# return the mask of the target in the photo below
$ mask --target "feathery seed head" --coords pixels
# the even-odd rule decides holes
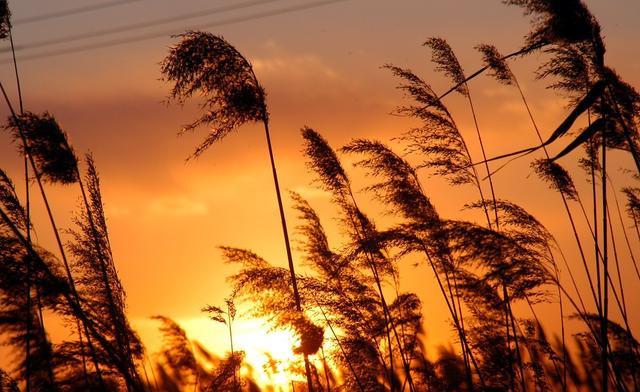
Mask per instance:
[[[456,90],[462,95],[467,96],[468,94],[468,90],[465,82],[466,78],[464,74],[464,71],[448,42],[441,38],[434,37],[427,40],[423,45],[432,49],[432,61],[437,65],[436,70],[442,72],[451,79],[454,84],[459,85]]]
[[[568,171],[556,162],[546,159],[540,159],[533,162],[531,165],[539,176],[545,181],[549,183],[551,188],[564,194],[568,198],[572,200],[577,200],[578,195],[573,181]]]
[[[504,2],[509,5],[515,5],[525,9],[525,13],[534,16],[534,23],[532,32],[529,33],[528,40],[531,43],[539,41],[544,41],[552,43],[574,43],[582,41],[592,40],[595,36],[599,35],[600,29],[595,19],[582,0],[505,0]]]
[[[13,183],[4,171],[0,168],[0,205],[11,218],[16,226],[22,229],[27,229],[27,219],[25,210],[20,203]]]
[[[476,47],[481,53],[485,64],[490,70],[490,75],[503,84],[509,85],[514,84],[515,78],[506,61],[495,46],[487,44],[481,44]]]
[[[640,225],[640,188],[632,188],[628,187],[623,189],[623,191],[627,198],[626,211],[630,219]]]
[[[182,104],[197,94],[205,100],[202,106],[205,112],[201,117],[184,127],[182,132],[191,131],[201,126],[211,126],[212,129],[207,137],[194,152],[193,156],[197,157],[209,147],[245,123],[268,120],[268,115],[265,99],[265,93],[258,81],[248,60],[223,38],[206,32],[190,31],[176,36],[182,40],[170,48],[169,55],[160,63],[164,81],[174,83],[168,98]]]
[[[346,173],[340,163],[338,156],[325,139],[316,131],[308,127],[304,127],[301,131],[305,141],[304,152],[309,159],[308,166],[319,176],[322,183],[328,190],[335,194],[343,194],[348,192],[349,184],[349,180]]]
[[[44,179],[54,183],[70,184],[78,181],[78,160],[68,141],[67,136],[53,116],[46,112],[40,115],[29,112],[10,118],[6,128],[12,131],[15,139],[21,142],[23,136],[27,144],[26,149],[23,153],[28,153],[34,158],[37,168]]]
[[[11,27],[11,21],[10,23],[11,13],[8,4],[7,0],[0,0],[0,39],[4,39],[8,37]]]

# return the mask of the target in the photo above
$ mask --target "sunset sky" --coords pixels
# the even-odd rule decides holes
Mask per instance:
[[[249,58],[268,95],[276,160],[283,189],[297,191],[317,207],[335,245],[340,245],[340,235],[328,197],[314,185],[304,163],[300,127],[307,125],[322,133],[336,149],[356,137],[376,138],[398,147],[392,139],[413,125],[412,121],[389,114],[404,101],[394,77],[380,67],[388,63],[411,68],[443,92],[450,82],[432,70],[429,51],[420,45],[430,36],[447,38],[468,73],[481,66],[480,56],[473,48],[480,43],[492,43],[505,53],[518,49],[528,29],[528,21],[519,8],[507,7],[498,0],[433,1],[429,0],[349,0],[329,2],[306,0],[255,1],[209,0],[133,0],[126,4],[63,17],[34,20],[30,18],[102,2],[95,0],[11,0],[15,41],[26,110],[52,113],[67,131],[77,154],[92,151],[100,172],[115,260],[127,293],[129,318],[151,348],[158,346],[157,324],[148,317],[159,314],[171,317],[184,326],[192,337],[206,343],[213,352],[222,353],[227,349],[224,327],[209,322],[199,309],[207,304],[220,304],[231,290],[224,280],[236,270],[223,264],[217,246],[226,245],[251,249],[273,263],[285,266],[286,261],[264,136],[260,127],[245,126],[195,160],[185,160],[204,137],[206,130],[178,137],[176,131],[199,115],[196,103],[181,107],[164,103],[170,86],[160,80],[160,64],[174,40],[169,35],[196,28],[222,35]],[[502,86],[487,77],[480,77],[469,86],[477,102],[479,119],[490,156],[533,144],[537,141],[515,89]],[[639,2],[635,0],[594,0],[586,2],[602,25],[607,46],[607,60],[632,86],[640,87]],[[559,198],[533,174],[526,158],[502,171],[495,181],[498,196],[522,204],[555,234],[570,260],[576,254]],[[402,289],[421,295],[428,342],[442,344],[452,337],[445,305],[437,294],[434,279],[425,266],[407,262],[400,267]],[[545,57],[538,54],[512,64],[544,134],[549,135],[567,111],[566,100],[535,81],[534,70]],[[476,200],[472,189],[452,188],[439,179],[429,179],[424,172],[423,186],[443,217],[461,217],[464,203]],[[77,206],[78,189],[56,186],[52,188],[54,212],[62,227],[71,227],[70,214]],[[25,188],[19,180],[22,162],[7,133],[0,133],[0,166],[14,178],[20,192]],[[477,159],[479,153],[468,110],[458,95],[447,99]],[[15,85],[7,43],[1,43],[0,77],[15,103]],[[33,204],[38,241],[54,251],[54,244],[38,198]],[[380,214],[379,206],[364,192],[356,195],[381,228],[394,219]],[[613,153],[613,177],[618,188],[629,182],[620,168],[631,168],[631,160]],[[344,157],[358,190],[369,181]],[[575,176],[586,201],[591,200],[581,172]],[[627,295],[633,310],[640,307],[640,290]],[[574,169],[578,154],[573,154],[561,162]],[[57,44],[49,41],[84,35],[90,37]],[[631,325],[640,326],[640,312],[631,312]],[[241,335],[257,330],[255,322],[247,322]],[[172,20],[136,30],[127,26]],[[288,210],[289,225],[294,234],[295,212]],[[2,104],[0,118],[6,119],[9,111]],[[122,31],[116,34],[92,34],[102,31]]]

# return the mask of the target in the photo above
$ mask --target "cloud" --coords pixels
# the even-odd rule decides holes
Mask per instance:
[[[339,80],[339,75],[337,71],[323,62],[319,56],[311,54],[299,55],[293,55],[283,54],[265,58],[259,58],[252,61],[253,66],[257,72],[262,74],[266,77],[278,77],[283,76],[288,78],[301,79],[316,79],[320,77],[324,79],[335,80]]]
[[[188,198],[184,196],[163,196],[152,200],[148,205],[148,213],[155,215],[164,215],[180,217],[185,216],[192,216],[205,215],[209,212],[209,208],[205,203]]]
[[[293,80],[297,81],[310,80],[316,81],[320,78],[326,81],[338,81],[342,79],[339,72],[331,66],[319,55],[312,53],[307,53],[295,54],[289,52],[275,43],[271,41],[265,45],[266,54],[252,58],[251,62],[259,77],[278,79],[285,78],[290,81]]]

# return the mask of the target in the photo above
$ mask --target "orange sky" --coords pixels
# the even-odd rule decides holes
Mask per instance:
[[[172,41],[168,36],[105,48],[50,57],[27,59],[33,55],[165,30],[182,31],[194,26],[218,23],[210,32],[223,35],[252,61],[257,75],[267,90],[276,156],[282,187],[302,193],[320,212],[336,246],[340,241],[327,196],[314,188],[305,170],[299,127],[307,125],[317,129],[337,148],[355,137],[377,138],[387,142],[411,125],[411,121],[388,115],[402,100],[393,77],[379,66],[388,63],[411,67],[442,92],[449,83],[431,70],[428,51],[419,45],[429,36],[442,36],[450,42],[467,71],[473,71],[481,62],[473,47],[479,43],[492,43],[505,52],[518,48],[528,24],[519,9],[502,5],[500,1],[351,0],[296,12],[233,23],[220,23],[229,19],[285,8],[303,1],[281,1],[58,46],[50,46],[18,52],[26,110],[52,112],[67,131],[77,152],[93,151],[100,171],[115,257],[127,293],[130,319],[150,345],[156,345],[155,326],[147,317],[160,313],[185,324],[196,337],[210,342],[214,351],[226,350],[223,328],[210,324],[210,329],[221,336],[219,340],[202,336],[204,318],[199,309],[207,303],[220,303],[229,292],[224,279],[234,270],[222,264],[216,246],[227,245],[250,248],[274,263],[284,264],[285,258],[263,135],[258,127],[246,126],[195,161],[184,162],[205,133],[176,137],[176,130],[196,116],[197,106],[181,108],[162,104],[169,87],[160,80],[159,64]],[[93,32],[230,4],[234,1],[204,1],[139,0],[127,5],[69,17],[19,24],[20,19],[84,5],[86,1],[10,1],[16,23],[14,34],[16,46],[28,46],[48,39]],[[535,143],[535,138],[515,91],[482,77],[470,85],[478,105],[480,126],[487,139],[488,156]],[[640,13],[640,3],[634,0],[586,1],[601,22],[607,45],[607,59],[631,85],[640,86],[640,27],[635,19]],[[497,195],[524,205],[553,231],[570,257],[575,255],[558,197],[532,175],[525,160],[504,170],[496,181]],[[403,289],[422,295],[427,333],[433,343],[448,340],[445,305],[435,293],[435,283],[425,266],[415,268],[407,263],[401,267]],[[565,101],[534,82],[532,72],[542,57],[537,55],[513,65],[546,135],[563,117]],[[441,180],[424,178],[424,186],[443,216],[456,217],[470,193],[447,187]],[[76,204],[76,189],[52,188],[54,210],[62,226],[69,226],[69,214]],[[18,180],[21,162],[5,134],[0,135],[0,165]],[[447,100],[477,155],[468,111],[457,96]],[[34,204],[38,238],[45,245],[53,244],[38,201]],[[12,69],[3,56],[0,77],[13,94]],[[365,193],[357,196],[375,217],[376,207]],[[640,295],[631,295],[631,309],[640,309]],[[613,159],[617,167],[631,167],[628,159]],[[640,326],[640,312],[631,312],[632,325]],[[356,187],[364,185],[361,173],[355,170]],[[613,177],[623,186],[624,176],[617,169]],[[293,211],[289,213],[290,227],[295,227]],[[377,217],[381,227],[390,218]],[[7,118],[7,110],[2,106],[0,116]],[[564,162],[573,167],[574,155]]]

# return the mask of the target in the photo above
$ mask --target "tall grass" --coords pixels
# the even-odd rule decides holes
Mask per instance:
[[[388,65],[409,102],[398,106],[397,114],[412,117],[417,125],[390,143],[359,138],[334,151],[327,139],[311,127],[302,128],[303,152],[316,185],[329,194],[342,234],[331,241],[312,202],[291,192],[299,226],[290,238],[272,145],[266,95],[249,61],[223,38],[204,32],[185,32],[161,64],[164,79],[173,85],[168,98],[180,104],[198,96],[205,113],[182,129],[186,133],[205,126],[213,128],[192,155],[193,159],[247,123],[258,123],[264,129],[288,263],[285,268],[270,263],[251,250],[221,246],[222,258],[237,268],[229,281],[233,294],[222,307],[203,307],[212,321],[226,325],[230,352],[220,357],[208,351],[171,318],[154,315],[164,342],[148,374],[146,350],[127,318],[125,291],[114,260],[96,165],[90,154],[81,165],[64,130],[50,113],[36,114],[24,109],[17,63],[14,59],[19,108],[17,112],[2,83],[0,89],[11,114],[6,126],[20,146],[25,165],[25,208],[10,177],[0,169],[0,334],[15,356],[13,371],[0,371],[0,390],[53,391],[259,391],[244,351],[238,350],[235,329],[237,304],[250,304],[249,315],[264,318],[275,328],[288,328],[300,342],[292,350],[301,360],[291,364],[291,388],[310,391],[546,391],[550,390],[637,391],[640,348],[630,321],[629,286],[640,280],[636,258],[640,231],[640,189],[632,186],[618,191],[613,184],[611,150],[619,150],[630,156],[640,173],[640,94],[604,62],[605,45],[598,23],[582,1],[506,0],[532,16],[531,30],[521,48],[505,56],[489,44],[478,46],[485,65],[469,75],[444,38],[428,39],[436,68],[452,81],[452,87],[439,95],[427,80],[410,70]],[[475,78],[486,71],[501,84],[515,87],[539,144],[489,158],[470,89]],[[493,187],[501,168],[518,159],[532,159],[531,167],[560,197],[578,253],[574,261],[539,220],[522,206],[498,197]],[[546,139],[523,88],[507,62],[538,52],[545,58],[536,75],[571,99],[566,116]],[[441,215],[428,193],[432,175],[479,196],[461,206],[464,218],[454,219]],[[80,206],[68,230],[58,228],[45,184],[79,184]],[[57,256],[38,246],[32,235],[30,183],[32,175],[40,192],[58,249]],[[440,300],[448,310],[452,345],[429,355],[425,336],[429,321],[421,309],[433,305]],[[471,133],[477,139],[482,159],[473,159],[467,135],[443,100],[452,92],[463,94],[473,118]],[[422,298],[402,290],[400,271],[419,260],[415,273],[436,283],[440,295]],[[594,204],[585,207],[573,174],[558,163],[580,153]],[[51,312],[77,329],[76,336],[54,344],[48,337],[44,314]],[[540,304],[559,301],[560,337],[547,333]],[[341,163],[343,153],[356,158],[354,169],[368,174],[370,183],[360,196],[350,173]],[[7,1],[0,1],[0,38],[12,40]],[[305,267],[303,274],[293,263],[292,241],[298,244]],[[378,200],[381,211],[364,212],[361,196]],[[375,223],[377,212],[394,216],[392,224],[383,228]],[[567,318],[580,325],[572,339],[568,336]],[[576,266],[582,267],[587,285],[578,285]],[[617,194],[626,196],[626,218]],[[577,221],[572,208],[577,206],[585,221]],[[472,219],[478,213],[487,221],[481,224]],[[582,118],[587,126],[578,130]]]
[[[170,96],[174,100],[183,103],[195,94],[200,94],[204,100],[203,108],[207,109],[206,113],[198,119],[183,128],[182,132],[192,131],[203,125],[209,125],[213,128],[205,140],[195,151],[193,156],[197,157],[208,148],[247,122],[261,122],[264,129],[282,228],[295,304],[298,312],[303,313],[300,298],[283,204],[270,134],[269,117],[264,89],[260,84],[249,61],[231,45],[222,38],[209,33],[191,31],[178,36],[182,42],[172,47],[169,54],[162,63],[162,72],[166,80],[174,83]],[[305,355],[305,367],[309,391],[313,390],[311,372],[308,361]]]

